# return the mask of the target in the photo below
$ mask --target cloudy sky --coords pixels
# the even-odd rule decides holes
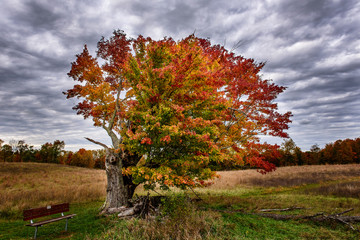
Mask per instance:
[[[235,52],[249,58],[268,62],[261,75],[289,88],[277,100],[281,112],[292,111],[293,116],[289,131],[290,136],[302,150],[307,150],[316,142],[321,147],[330,142],[340,139],[360,137],[360,2],[356,0],[303,0],[299,1],[283,0],[252,1],[238,0],[221,1],[217,0],[112,0],[93,1],[81,0],[48,0],[1,0],[0,19],[0,138],[6,142],[12,139],[23,139],[28,143],[36,146],[59,139],[65,141],[67,150],[76,150],[81,147],[91,149],[98,148],[83,138],[88,137],[110,143],[104,131],[93,127],[91,121],[85,121],[72,110],[74,100],[66,100],[62,92],[72,87],[74,82],[66,76],[70,69],[70,63],[75,60],[75,55],[81,52],[85,43],[93,54],[101,36],[110,37],[114,29],[122,29],[132,38],[140,34],[157,40],[169,35],[177,40],[185,37],[194,32],[199,37],[210,38],[213,43],[219,43],[230,49],[236,46]],[[267,141],[281,143],[282,140],[267,139]]]

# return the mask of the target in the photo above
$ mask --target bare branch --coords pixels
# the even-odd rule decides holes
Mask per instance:
[[[283,215],[267,213],[260,213],[254,214],[260,216],[274,219],[279,220],[288,220],[311,219],[309,220],[320,222],[332,220],[337,221],[346,225],[352,230],[355,231],[360,232],[359,229],[356,228],[350,223],[355,222],[360,222],[360,216],[340,216],[353,210],[355,209],[350,209],[342,212],[330,215],[326,215],[323,213],[318,213],[314,215]],[[259,211],[264,212],[272,210],[280,211],[284,211],[286,209],[264,209]],[[293,209],[289,208],[287,209],[291,210]],[[295,209],[299,209],[297,208],[292,208]]]
[[[282,212],[280,211],[289,211],[301,209],[306,209],[302,207],[288,207],[290,208],[278,209],[262,209],[259,211],[264,212],[278,211]]]
[[[335,217],[337,218],[333,218],[338,221],[339,221],[339,222],[347,225],[351,230],[359,232],[359,229],[357,229],[348,222],[347,222],[342,219],[338,217]]]
[[[89,141],[101,146],[108,150],[109,149],[106,145],[102,143],[86,137],[84,138],[87,139]]]
[[[243,40],[239,40],[239,41],[235,43],[230,51],[231,52],[232,52],[239,48],[240,47],[242,47],[240,46],[244,44],[244,41]]]
[[[354,210],[354,208],[353,208],[346,210],[342,212],[331,215],[333,216],[339,216]]]
[[[192,187],[190,187],[191,190],[195,195],[198,199],[198,200],[202,200],[202,197],[201,199],[197,193],[196,193]]]
[[[163,196],[163,194],[161,194],[155,190],[153,189],[151,189],[151,190],[161,196]]]
[[[239,110],[241,109],[237,109],[229,107],[228,109],[230,109],[230,110],[238,112],[242,114],[246,117],[248,117],[247,113],[244,113],[246,112]]]

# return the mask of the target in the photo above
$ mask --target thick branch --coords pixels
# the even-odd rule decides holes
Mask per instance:
[[[87,139],[89,141],[101,146],[108,150],[109,149],[106,145],[102,143],[86,137],[84,138]]]
[[[111,137],[112,143],[115,149],[116,148],[117,148],[120,142],[119,138],[116,135],[113,131],[104,125],[103,126],[103,127],[107,132],[110,137]]]
[[[112,141],[113,147],[117,148],[121,140],[117,137],[113,130],[114,125],[116,116],[119,111],[120,107],[119,102],[120,95],[122,87],[122,78],[119,84],[118,90],[115,102],[116,102],[115,108],[113,113],[108,123],[108,126],[106,126],[105,121],[106,118],[104,117],[103,121],[102,126],[107,132],[109,136],[110,136]]]
[[[118,103],[120,95],[120,94],[122,87],[122,78],[119,84],[118,91],[116,99],[116,103],[114,112],[111,119],[110,119],[108,128],[111,130],[112,130],[114,123],[116,115],[118,112],[120,107],[119,105],[119,101]]]

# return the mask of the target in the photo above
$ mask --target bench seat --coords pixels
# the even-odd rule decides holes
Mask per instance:
[[[64,215],[64,212],[69,212],[69,203],[62,203],[64,204],[50,205],[45,207],[29,209],[23,211],[23,216],[24,216],[23,220],[26,221],[30,220],[30,223],[25,225],[31,227],[35,227],[35,231],[34,238],[35,240],[37,236],[38,227],[40,227],[46,224],[51,223],[62,220],[66,220],[65,229],[65,231],[67,231],[68,223],[68,219],[70,219],[77,215],[76,214],[72,214]],[[61,213],[61,216],[50,219],[37,222],[33,222],[33,219],[39,218],[56,214],[58,214]]]
[[[51,219],[42,221],[29,224],[26,224],[26,226],[36,227],[44,225],[50,223],[58,221],[65,219],[72,218],[77,215],[75,214],[69,214],[71,215],[67,215],[56,218]]]

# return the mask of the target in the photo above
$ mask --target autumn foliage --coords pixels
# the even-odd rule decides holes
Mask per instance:
[[[34,148],[34,146],[28,144],[23,140],[10,140],[9,144],[2,145],[3,142],[0,138],[0,162],[27,162],[50,163],[69,165],[81,167],[105,169],[105,150],[86,150],[82,148],[75,152],[67,151],[64,150],[65,146],[65,141],[56,140],[52,143],[48,142],[42,144],[40,148]]]
[[[258,168],[263,172],[273,171],[275,165],[265,161],[262,152],[276,150],[277,146],[261,143],[258,137],[262,135],[270,135],[284,138],[289,136],[285,131],[288,127],[290,112],[282,114],[277,111],[277,104],[273,102],[285,88],[277,85],[269,80],[262,79],[259,74],[264,65],[253,60],[239,56],[219,45],[212,45],[209,40],[198,38],[193,35],[179,41],[167,38],[158,41],[140,36],[135,39],[130,39],[121,31],[115,31],[110,39],[101,39],[98,45],[97,57],[91,56],[86,46],[73,64],[69,76],[79,83],[65,93],[69,99],[75,97],[81,101],[73,108],[85,118],[91,118],[96,126],[104,128],[112,139],[114,150],[123,156],[134,154],[142,157],[140,161],[130,162],[123,158],[123,175],[132,176],[132,181],[137,184],[142,183],[151,189],[157,182],[163,188],[174,186],[183,188],[188,187],[205,186],[207,180],[215,177],[215,173],[210,170],[209,166],[229,162],[236,165],[246,165]]]
[[[279,150],[277,155],[263,154],[266,160],[273,163],[277,166],[305,165],[333,164],[349,164],[360,163],[360,137],[355,139],[350,139],[338,140],[332,143],[326,144],[324,148],[321,149],[317,144],[313,145],[309,151],[302,151],[295,143],[292,139],[289,139],[284,142]]]

